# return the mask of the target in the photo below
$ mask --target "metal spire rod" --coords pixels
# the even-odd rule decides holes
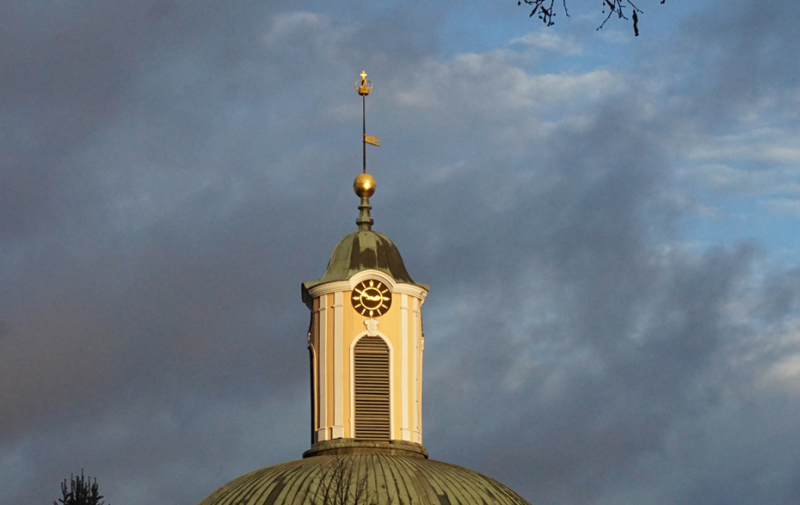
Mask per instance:
[[[366,122],[365,99],[370,92],[373,86],[372,82],[366,79],[367,74],[364,70],[360,73],[361,81],[354,84],[357,91],[362,97],[362,132],[363,154],[363,173],[366,174],[366,144],[371,144],[380,147],[380,138],[370,136],[366,134]]]
[[[363,172],[361,173],[366,173],[366,127],[365,104],[365,99],[366,95],[362,95],[362,129],[363,137],[362,135],[363,158]]]

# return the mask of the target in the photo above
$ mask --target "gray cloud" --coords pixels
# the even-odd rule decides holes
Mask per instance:
[[[684,78],[675,80],[675,86],[694,88],[686,105],[701,114],[693,114],[695,120],[715,125],[722,131],[732,123],[752,120],[753,113],[770,114],[775,122],[796,122],[796,115],[787,104],[797,102],[796,89],[798,70],[792,55],[800,43],[793,23],[800,13],[797,5],[776,1],[761,2],[756,5],[743,0],[720,6],[712,3],[702,12],[685,20],[680,36],[679,50],[673,54],[674,66]]]
[[[727,117],[739,118],[753,101],[795,93],[792,69],[778,69],[795,43],[794,26],[768,9],[746,24],[747,9],[683,26],[690,39],[703,35],[704,45],[673,42],[634,66],[642,75],[624,76],[612,68],[562,74],[538,73],[544,49],[517,45],[482,53],[438,57],[443,8],[368,10],[348,4],[340,11],[282,9],[259,3],[142,1],[115,5],[88,1],[39,7],[17,2],[0,8],[0,127],[8,139],[0,157],[0,458],[0,485],[11,502],[54,500],[60,480],[82,468],[97,476],[110,503],[195,503],[219,485],[249,470],[298,457],[307,446],[306,308],[300,303],[299,282],[320,277],[335,242],[353,228],[357,210],[349,179],[360,167],[358,98],[349,87],[363,68],[377,81],[369,106],[368,130],[390,141],[368,155],[379,186],[373,201],[376,227],[396,241],[415,280],[433,285],[426,307],[425,441],[433,457],[478,469],[522,492],[533,503],[626,503],[647,496],[652,503],[797,502],[797,383],[792,371],[800,289],[796,266],[774,266],[755,242],[698,250],[686,245],[684,193],[677,174],[687,129],[712,135]],[[797,125],[785,111],[778,124],[791,140]],[[590,50],[568,36],[571,54],[590,57]]]

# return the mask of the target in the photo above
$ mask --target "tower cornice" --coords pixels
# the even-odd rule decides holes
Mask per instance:
[[[304,300],[307,305],[315,298],[326,294],[352,290],[357,284],[366,279],[373,278],[380,280],[388,286],[393,293],[412,295],[423,302],[429,291],[427,286],[418,284],[413,284],[395,281],[391,276],[382,271],[374,269],[367,269],[354,274],[350,279],[341,281],[334,281],[316,285],[314,281],[303,283]]]

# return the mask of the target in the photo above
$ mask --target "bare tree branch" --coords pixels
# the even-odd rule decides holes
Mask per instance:
[[[643,14],[643,11],[634,4],[633,0],[601,0],[602,7],[601,11],[605,16],[603,20],[597,28],[598,31],[603,28],[608,20],[615,14],[617,18],[632,21],[635,36],[639,36],[638,20],[639,22],[639,14]],[[555,24],[554,18],[556,14],[554,7],[555,0],[518,0],[518,5],[525,5],[533,7],[528,17],[536,16],[547,26],[551,26]],[[570,17],[567,5],[567,0],[562,0],[562,6],[566,16]],[[665,0],[660,0],[660,4],[665,4]],[[625,11],[630,8],[630,15]]]
[[[310,497],[313,505],[377,505],[377,501],[371,498],[369,494],[366,470],[362,468],[359,472],[354,468],[353,459],[340,456],[334,456],[330,465],[321,476],[314,493]]]

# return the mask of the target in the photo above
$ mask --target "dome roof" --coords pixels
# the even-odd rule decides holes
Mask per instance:
[[[504,485],[469,469],[420,457],[369,452],[364,453],[353,452],[340,455],[319,455],[258,470],[238,478],[222,486],[198,505],[247,505],[297,504],[339,504],[342,496],[348,496],[347,503],[407,505],[505,505],[529,505],[527,501]],[[354,500],[361,485],[363,492],[360,500]]]
[[[336,246],[329,261],[326,272],[321,279],[304,283],[305,290],[324,283],[347,280],[360,271],[371,269],[379,270],[389,275],[398,282],[415,284],[405,267],[401,256],[395,244],[386,236],[370,229],[359,229],[343,238]],[[421,285],[427,290],[427,286]]]
[[[336,246],[331,256],[326,272],[318,282],[322,283],[349,279],[355,273],[368,269],[377,269],[390,275],[399,282],[414,283],[406,270],[401,256],[396,246],[389,238],[382,234],[371,230],[358,230],[344,237]]]

